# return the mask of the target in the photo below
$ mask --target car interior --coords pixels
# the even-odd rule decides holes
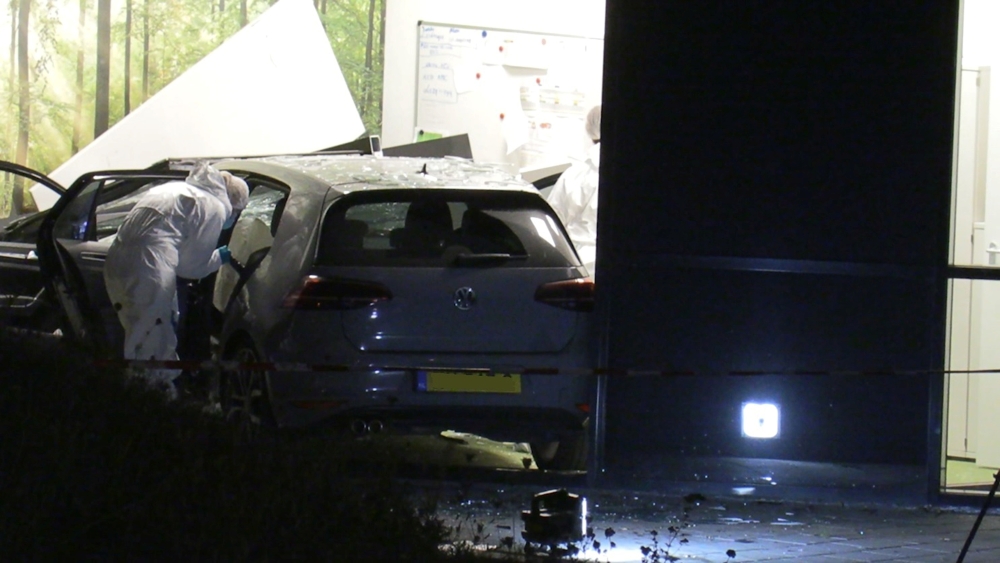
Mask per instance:
[[[432,256],[438,255],[442,251],[453,231],[451,212],[447,202],[443,201],[415,201],[408,206],[403,227],[392,231],[390,237],[390,246],[404,253],[417,255]]]
[[[502,220],[483,210],[460,201],[435,200],[355,205],[344,212],[332,211],[324,222],[319,257],[320,264],[332,264],[361,261],[367,262],[377,256],[391,260],[439,260],[447,254],[500,254],[525,255],[524,245],[516,233]],[[403,215],[402,226],[392,227],[399,224],[399,215]],[[380,230],[379,223],[383,223],[389,228]]]

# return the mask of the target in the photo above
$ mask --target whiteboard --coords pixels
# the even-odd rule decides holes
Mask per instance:
[[[600,103],[603,71],[603,39],[420,22],[418,31],[417,94],[413,141],[468,133],[474,159],[481,162],[503,163],[513,170],[525,173],[570,162],[574,158],[584,158],[590,142],[585,133],[584,122],[587,110]]]

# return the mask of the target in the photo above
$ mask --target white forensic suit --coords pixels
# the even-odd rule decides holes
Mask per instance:
[[[223,262],[223,257],[217,247],[219,237],[233,210],[222,173],[206,165],[201,165],[191,172],[186,181],[172,181],[150,189],[129,213],[107,255],[104,274],[108,294],[125,332],[124,357],[128,359],[169,361],[178,359],[175,328],[178,318],[176,278],[200,279],[219,269]],[[181,370],[157,369],[144,371],[149,384],[165,391],[172,398],[177,397],[172,381]]]
[[[574,162],[559,178],[547,196],[547,201],[557,213],[567,230],[571,240],[587,270],[592,277],[595,273],[597,229],[598,188],[600,159],[600,142],[590,147],[586,160]]]

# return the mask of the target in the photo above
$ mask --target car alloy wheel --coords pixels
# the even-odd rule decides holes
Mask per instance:
[[[224,374],[221,396],[223,413],[227,421],[234,425],[237,442],[242,444],[257,443],[270,434],[274,427],[268,396],[264,370],[258,369],[238,369]],[[240,344],[229,357],[240,364],[251,364],[260,362],[256,353],[248,344]]]

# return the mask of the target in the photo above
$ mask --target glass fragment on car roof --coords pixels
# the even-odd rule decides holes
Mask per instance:
[[[483,186],[520,189],[531,188],[530,184],[496,165],[477,163],[470,160],[452,157],[440,158],[393,157],[380,158],[372,156],[350,155],[296,155],[265,157],[259,160],[282,165],[340,187],[345,192],[370,186],[379,187],[435,188],[446,187],[474,188]]]

